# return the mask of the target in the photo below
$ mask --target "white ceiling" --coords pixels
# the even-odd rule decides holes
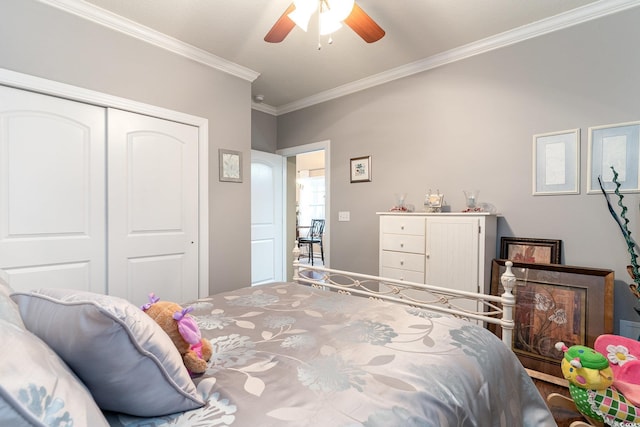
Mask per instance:
[[[265,35],[293,0],[85,0],[47,0],[55,5],[77,3],[100,14],[104,12],[96,6],[134,22],[123,21],[128,25],[144,26],[218,57],[259,73],[252,85],[252,96],[264,95],[264,107],[276,114],[289,111],[346,93],[426,69],[467,56],[628,8],[640,5],[638,0],[355,0],[386,32],[386,36],[376,43],[367,44],[349,28],[345,26],[333,35],[334,42],[330,45],[322,38],[322,49],[317,50],[318,36],[311,25],[308,34],[296,27],[281,44],[273,44],[262,41]]]

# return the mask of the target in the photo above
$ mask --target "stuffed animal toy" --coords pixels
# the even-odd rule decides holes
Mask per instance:
[[[564,343],[560,342],[556,344],[556,349],[565,353],[561,365],[563,375],[569,382],[569,390],[572,398],[577,408],[587,419],[599,421],[611,426],[623,427],[640,426],[640,410],[615,387],[614,374],[607,357],[593,349],[585,346],[575,345],[569,348]],[[635,387],[640,387],[637,383]]]
[[[167,333],[182,356],[184,364],[191,375],[203,374],[212,355],[212,348],[211,344],[207,339],[203,339],[198,326],[193,317],[187,314],[194,309],[191,306],[185,309],[175,303],[167,301],[161,301],[153,294],[149,294],[149,302],[140,308],[148,315]]]

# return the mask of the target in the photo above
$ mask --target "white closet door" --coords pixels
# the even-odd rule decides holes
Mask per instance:
[[[106,289],[105,266],[105,109],[58,98],[0,86],[0,268],[14,290],[27,290],[43,287],[73,288],[105,293]]]
[[[108,235],[108,292],[138,304],[145,303],[151,291],[164,300],[183,302],[198,298],[198,129],[192,126],[113,109],[108,109]]]

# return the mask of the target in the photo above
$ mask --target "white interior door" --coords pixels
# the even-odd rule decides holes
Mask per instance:
[[[63,99],[0,86],[0,267],[6,279],[15,290],[27,290],[43,287],[75,288],[104,293],[106,289],[105,260],[105,109]]]
[[[108,228],[109,232],[108,253],[109,293],[125,298],[137,304],[146,302],[148,293],[153,292],[163,300],[188,301],[198,297],[198,131],[197,127],[114,109],[108,109]]]
[[[252,151],[251,162],[251,261],[252,285],[261,284],[284,280],[284,255],[283,232],[284,228],[283,205],[283,189],[284,157],[266,152]]]

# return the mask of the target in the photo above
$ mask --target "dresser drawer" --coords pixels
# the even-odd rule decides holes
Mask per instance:
[[[425,263],[425,256],[421,254],[410,253],[390,251],[384,251],[383,249],[381,259],[382,267],[389,267],[399,269],[410,270],[424,273]]]
[[[381,276],[392,279],[411,282],[420,283],[424,283],[424,273],[420,272],[406,270],[386,267],[382,267],[382,271]]]
[[[380,218],[381,222],[381,232],[383,233],[415,235],[425,235],[425,217],[414,217],[397,215],[399,216],[384,216]]]
[[[381,250],[386,250],[404,252],[421,254],[425,254],[425,239],[424,235],[421,236],[417,235],[410,235],[388,234],[384,233],[381,238]]]

